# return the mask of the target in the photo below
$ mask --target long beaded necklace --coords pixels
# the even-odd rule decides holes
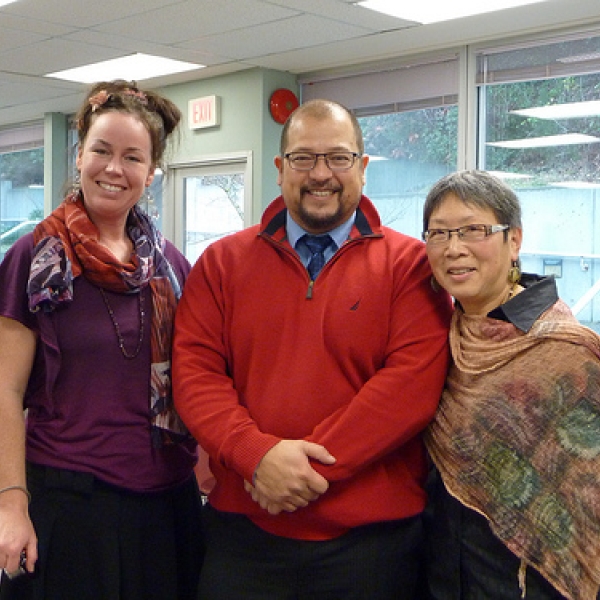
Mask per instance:
[[[144,322],[145,316],[143,292],[141,290],[138,294],[139,302],[139,312],[140,332],[137,346],[133,353],[129,353],[125,347],[124,339],[114,313],[111,307],[107,296],[105,292],[101,287],[99,289],[102,296],[115,330],[119,347],[123,356],[127,359],[132,359],[137,357],[141,350],[144,337]]]

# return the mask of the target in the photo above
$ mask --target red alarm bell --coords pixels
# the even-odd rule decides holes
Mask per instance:
[[[272,118],[278,123],[283,124],[289,116],[299,105],[299,101],[296,95],[289,89],[280,88],[274,91],[271,95],[269,102],[269,108]]]

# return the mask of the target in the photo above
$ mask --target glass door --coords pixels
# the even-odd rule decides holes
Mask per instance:
[[[250,224],[251,212],[251,154],[240,155],[202,160],[193,164],[173,167],[170,176],[172,180],[174,205],[174,239],[176,244],[183,252],[188,260],[193,264],[209,244],[229,234],[239,231]]]

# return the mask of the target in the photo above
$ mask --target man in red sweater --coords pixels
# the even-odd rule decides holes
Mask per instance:
[[[210,245],[191,271],[177,314],[173,361],[174,400],[180,416],[208,454],[216,483],[204,513],[208,544],[198,597],[208,600],[284,600],[296,598],[351,600],[415,599],[422,541],[421,514],[425,504],[426,461],[420,433],[434,416],[448,366],[447,332],[451,311],[449,296],[431,286],[431,274],[422,242],[382,226],[374,206],[362,192],[367,162],[360,126],[353,115],[338,103],[316,99],[300,106],[283,126],[280,155],[275,158],[282,195],[269,204],[259,224]]]

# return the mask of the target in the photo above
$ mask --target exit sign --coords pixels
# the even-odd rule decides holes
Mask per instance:
[[[188,106],[188,120],[190,129],[198,129],[216,126],[220,124],[220,113],[219,98],[213,95],[195,99],[189,101]]]

